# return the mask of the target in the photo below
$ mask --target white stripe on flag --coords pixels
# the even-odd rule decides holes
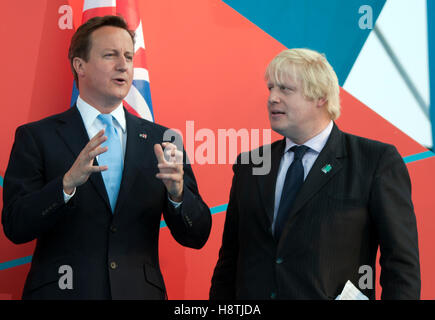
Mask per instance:
[[[139,115],[143,118],[150,121],[153,121],[153,119],[149,108],[145,100],[138,90],[137,90],[135,86],[132,85],[127,96],[124,99],[130,106],[134,108]]]
[[[136,53],[138,49],[142,47],[144,50],[145,48],[144,38],[143,34],[142,23],[141,20],[138,27],[135,31],[135,46],[134,50]]]
[[[83,10],[83,12],[87,10],[96,8],[105,7],[116,7],[116,0],[85,0]]]
[[[134,74],[133,79],[136,80],[145,80],[149,82],[149,75],[148,70],[147,70],[143,68],[134,68]]]

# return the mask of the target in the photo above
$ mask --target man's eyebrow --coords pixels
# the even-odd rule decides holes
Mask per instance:
[[[103,48],[103,51],[112,51],[118,53],[119,51],[118,49],[112,48]],[[125,54],[134,55],[133,51],[125,51],[124,55]]]

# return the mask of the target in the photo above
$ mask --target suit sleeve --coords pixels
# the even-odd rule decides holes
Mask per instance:
[[[228,299],[232,300],[236,299],[236,279],[237,269],[238,247],[238,218],[237,195],[237,179],[238,181],[236,166],[235,164],[233,167],[234,174],[230,194],[230,198],[226,214],[221,247],[219,253],[219,257],[212,276],[210,292],[210,300],[223,300]]]
[[[169,228],[174,239],[182,245],[188,247],[199,249],[203,247],[207,241],[211,230],[212,221],[211,214],[209,209],[200,196],[194,174],[190,164],[184,164],[183,199],[180,208],[174,208],[166,196],[167,203],[163,213],[165,221]]]
[[[419,299],[421,286],[418,241],[416,219],[411,198],[411,184],[407,168],[395,147],[389,146],[382,156],[373,182],[370,205],[370,211],[375,224],[380,245],[380,262],[381,268],[380,283],[382,287],[382,299]]]
[[[17,244],[28,242],[33,240],[52,228],[61,217],[58,210],[67,208],[63,198],[63,193],[62,176],[53,179],[48,182],[44,172],[43,157],[32,134],[30,128],[23,126],[17,129],[14,142],[4,180],[2,222],[5,235],[13,242]],[[72,206],[73,202],[71,200],[69,206]]]

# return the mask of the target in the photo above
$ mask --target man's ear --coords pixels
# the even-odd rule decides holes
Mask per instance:
[[[73,66],[75,71],[76,71],[78,78],[83,77],[84,75],[84,68],[85,62],[82,58],[78,57],[74,57],[73,60]]]
[[[322,107],[326,104],[327,100],[326,98],[321,98],[317,100],[317,105],[318,107]]]

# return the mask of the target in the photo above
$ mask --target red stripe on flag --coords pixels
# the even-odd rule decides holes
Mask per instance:
[[[142,118],[136,111],[134,108],[132,108],[124,99],[123,104],[124,106],[127,110],[128,111],[132,114],[140,118]]]
[[[138,28],[140,21],[138,5],[136,0],[125,0],[123,1],[118,1],[117,4],[117,9],[116,7],[117,14],[120,14],[126,20],[128,25],[130,29],[134,31]]]
[[[136,68],[145,68],[145,70],[147,65],[146,60],[146,54],[144,49],[143,48],[139,48],[135,54],[133,58],[133,66]]]
[[[89,9],[83,12],[82,21],[82,23],[84,23],[88,20],[94,17],[99,16],[112,15],[116,15],[116,8],[114,7],[99,7],[97,8]]]

